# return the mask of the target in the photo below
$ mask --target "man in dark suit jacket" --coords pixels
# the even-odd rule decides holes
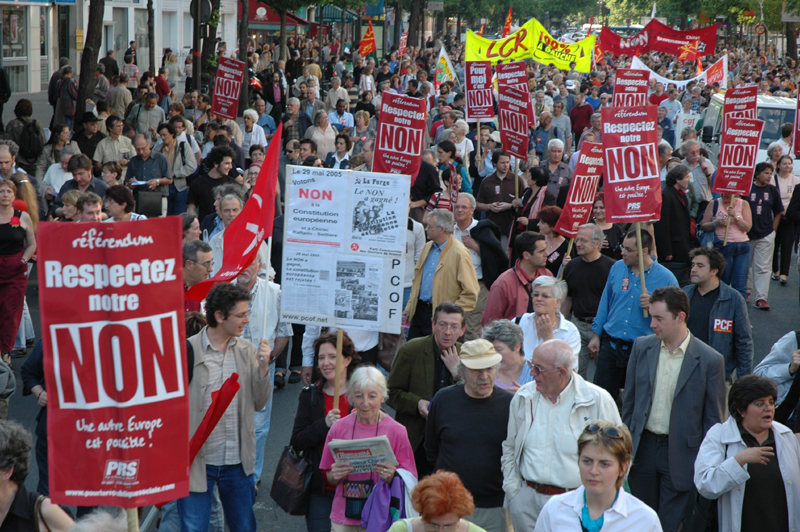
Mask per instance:
[[[700,445],[709,429],[723,419],[726,392],[723,356],[690,334],[686,322],[690,306],[688,297],[679,287],[668,286],[655,290],[651,296],[649,310],[655,335],[640,337],[634,342],[628,365],[621,419],[630,429],[633,441],[633,464],[630,470],[629,480],[632,493],[658,512],[664,532],[676,532],[682,518],[693,486],[694,464]]]
[[[388,380],[389,397],[387,404],[396,410],[396,421],[406,427],[410,443],[415,452],[415,460],[420,478],[433,472],[433,464],[428,463],[423,443],[426,429],[426,423],[430,402],[437,391],[453,384],[460,379],[458,371],[460,362],[459,356],[461,344],[456,341],[466,332],[465,313],[460,306],[453,303],[441,303],[433,312],[433,334],[408,341],[399,350],[393,363]]]
[[[684,165],[678,165],[670,170],[666,176],[665,185],[662,189],[662,199],[661,218],[655,223],[654,230],[659,262],[673,273],[678,281],[679,286],[686,286],[689,282],[689,253],[692,248],[691,243],[691,218],[688,207],[688,198],[686,194],[690,185],[692,175],[690,169]]]

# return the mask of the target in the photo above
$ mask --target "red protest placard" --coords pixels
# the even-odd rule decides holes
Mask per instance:
[[[524,61],[518,61],[509,63],[501,64],[496,65],[498,88],[505,86],[515,88],[525,93],[527,101],[531,102],[530,88],[528,83],[527,68]],[[533,106],[529,104],[527,114],[528,118],[528,122],[532,127],[536,127],[536,117],[534,111]]]
[[[793,139],[793,150],[796,157],[800,155],[800,147],[798,144],[800,141],[800,94],[798,94],[797,107],[795,115]]]
[[[758,150],[764,124],[762,120],[743,118],[729,118],[726,122],[726,126],[722,131],[717,172],[713,184],[712,191],[716,193],[725,193],[741,195],[749,194],[752,182],[754,169],[757,161]]]
[[[616,74],[613,97],[613,107],[631,107],[648,105],[648,96],[649,72],[645,70],[627,69],[619,69]]]
[[[236,120],[239,100],[244,75],[245,63],[240,61],[220,56],[217,71],[214,87],[212,107],[212,112],[217,115],[232,120]]]
[[[758,87],[754,86],[735,88],[727,90],[725,94],[724,109],[724,116],[726,121],[733,118],[742,118],[757,119],[757,95]]]
[[[466,92],[466,116],[468,120],[477,119],[493,119],[494,115],[494,104],[492,84],[492,67],[490,61],[481,61],[477,62],[466,62],[465,88]]]
[[[110,505],[131,508],[173,500],[188,495],[189,408],[185,350],[181,233],[181,222],[177,216],[150,220],[114,223],[41,223],[38,233],[38,271],[48,415],[49,485],[51,498],[58,504],[87,506]]]
[[[591,215],[600,177],[603,172],[604,161],[603,156],[603,145],[583,141],[574,174],[570,184],[567,200],[554,230],[567,237],[574,238],[577,234],[579,226],[589,222]]]
[[[527,111],[530,106],[530,102],[525,93],[517,89],[507,86],[500,86],[498,96],[498,106],[499,128],[504,151],[519,159],[527,160],[529,138],[528,133],[528,122]]]
[[[657,107],[652,105],[630,108],[602,107],[603,143],[605,164],[604,169],[604,184],[607,221],[617,223],[652,221],[660,219],[661,201],[661,186],[657,147]]]
[[[404,95],[399,95],[388,92],[384,92],[381,103],[380,118],[373,157],[373,172],[379,172],[410,175],[413,184],[419,170],[423,146],[423,139],[426,123],[426,107],[425,100]]]

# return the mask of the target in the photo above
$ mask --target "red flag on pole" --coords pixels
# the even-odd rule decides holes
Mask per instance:
[[[484,36],[483,35],[485,28],[485,23],[483,23],[480,29],[477,33],[477,35],[482,36]]]
[[[510,6],[509,9],[505,23],[503,28],[503,32],[501,37],[506,37],[510,32],[512,20],[512,9]]]
[[[216,426],[241,386],[238,382],[239,374],[233,373],[223,384],[219,390],[212,392],[211,403],[203,419],[194,434],[190,440],[190,448],[189,461],[190,465]]]
[[[222,267],[214,277],[193,286],[186,294],[185,300],[202,301],[216,283],[233,281],[255,258],[262,242],[267,238],[272,236],[275,211],[276,191],[282,131],[282,124],[279,124],[276,132],[269,144],[265,158],[251,196],[242,211],[225,230],[224,239],[224,254]]]
[[[702,74],[703,70],[702,60],[700,56],[697,56],[697,73],[698,75]]]
[[[359,53],[362,57],[366,57],[369,53],[377,51],[377,47],[376,40],[373,29],[372,20],[373,19],[369,18],[369,24],[368,29],[366,33],[362,39],[359,45]]]

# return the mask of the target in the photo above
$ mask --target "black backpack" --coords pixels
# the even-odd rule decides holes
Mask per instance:
[[[24,124],[20,137],[19,148],[19,152],[25,159],[34,160],[42,154],[44,146],[44,141],[40,133],[40,129],[37,121],[33,119]]]

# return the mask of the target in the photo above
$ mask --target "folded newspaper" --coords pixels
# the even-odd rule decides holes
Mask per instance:
[[[398,462],[387,437],[383,435],[381,436],[351,440],[334,439],[329,442],[328,446],[336,462],[349,462],[354,469],[353,473],[369,473],[378,462],[386,462],[397,466]]]

